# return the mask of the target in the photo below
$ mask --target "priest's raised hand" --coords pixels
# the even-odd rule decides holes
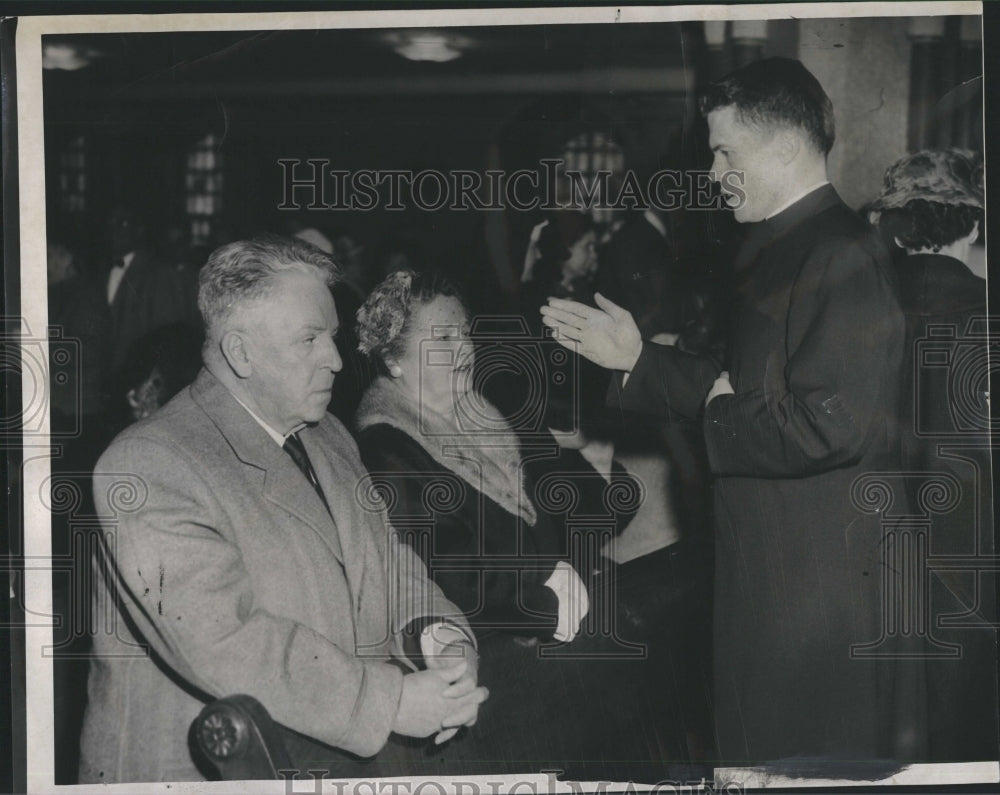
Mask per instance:
[[[555,339],[566,348],[573,350],[602,367],[630,372],[642,351],[642,341],[640,333],[630,313],[598,293],[595,297],[597,308],[569,300],[553,298],[540,308],[544,324],[555,331]]]

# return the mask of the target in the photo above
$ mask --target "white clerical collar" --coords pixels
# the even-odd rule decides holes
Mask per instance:
[[[656,229],[662,237],[667,238],[667,230],[662,220],[651,209],[646,209],[644,212],[644,217],[647,222]]]
[[[764,220],[769,220],[787,209],[800,200],[819,188],[829,184],[829,180],[825,179],[816,183],[799,193],[768,215]]]
[[[287,434],[282,434],[278,432],[249,408],[244,402],[231,392],[233,397],[268,434],[279,446],[283,447],[287,438],[297,431],[304,427],[304,424],[296,427]]]

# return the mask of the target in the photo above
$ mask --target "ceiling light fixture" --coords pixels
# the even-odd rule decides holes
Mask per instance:
[[[89,65],[99,58],[104,56],[104,52],[92,47],[72,42],[43,42],[42,51],[42,65],[44,70],[56,70],[73,71],[81,69]]]
[[[468,37],[445,31],[429,29],[392,30],[379,37],[399,55],[409,60],[441,63],[455,60],[474,45],[474,41]]]

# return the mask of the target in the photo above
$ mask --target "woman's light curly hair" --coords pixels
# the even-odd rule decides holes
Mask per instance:
[[[392,273],[371,292],[363,305],[356,313],[357,324],[358,350],[377,362],[384,363],[387,358],[400,358],[405,348],[407,333],[412,316],[418,308],[441,296],[461,297],[456,286],[440,275],[419,273],[411,270],[400,270]]]

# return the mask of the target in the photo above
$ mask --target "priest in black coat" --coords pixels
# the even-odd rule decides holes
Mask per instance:
[[[834,140],[832,104],[817,80],[797,60],[769,59],[749,65],[709,87],[702,100],[717,177],[737,221],[750,227],[735,266],[738,285],[728,363],[644,341],[629,313],[599,296],[599,310],[553,299],[542,315],[566,345],[615,372],[610,397],[616,406],[672,417],[701,416],[713,475],[716,545],[714,628],[716,741],[722,765],[805,757],[856,760],[919,753],[919,724],[897,718],[912,702],[894,683],[894,661],[864,654],[881,637],[882,517],[852,500],[852,488],[860,475],[896,470],[896,420],[904,328],[886,249],[875,231],[843,203],[827,180],[826,159]]]

